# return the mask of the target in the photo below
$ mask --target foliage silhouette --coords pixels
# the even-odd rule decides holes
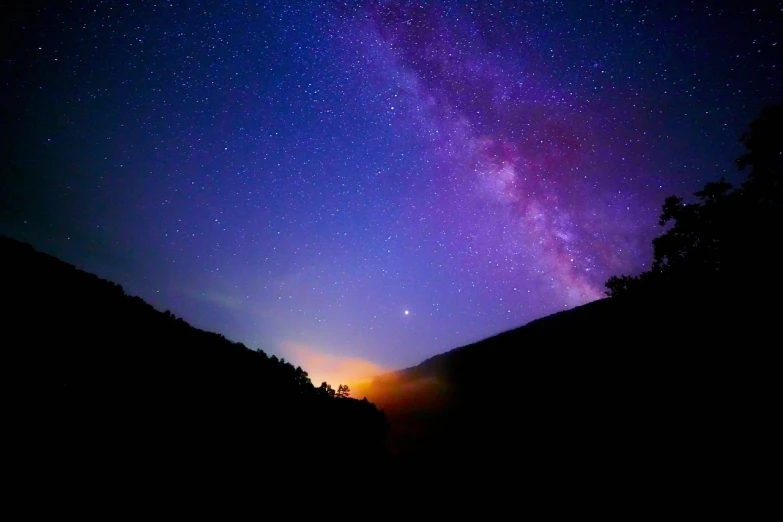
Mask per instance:
[[[688,203],[678,196],[669,196],[663,204],[659,224],[668,229],[653,241],[653,262],[650,270],[637,276],[614,276],[607,281],[607,295],[617,297],[632,291],[641,291],[646,293],[680,291],[703,291],[716,287],[739,298],[754,298],[759,291],[779,290],[781,285],[780,271],[775,265],[777,231],[783,215],[783,200],[781,196],[781,179],[783,175],[783,104],[766,107],[740,139],[747,151],[736,162],[740,169],[751,168],[742,186],[735,188],[724,180],[707,183],[702,190],[695,193],[696,201]]]
[[[348,398],[350,395],[350,389],[348,385],[339,384],[335,397],[340,398]]]
[[[333,398],[335,397],[335,391],[332,386],[323,381],[318,390],[320,395],[324,397]]]

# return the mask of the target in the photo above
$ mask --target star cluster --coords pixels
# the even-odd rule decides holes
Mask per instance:
[[[340,361],[361,362],[362,371],[408,366],[432,355],[602,296],[607,277],[647,269],[660,204],[669,193],[686,194],[721,176],[738,180],[732,161],[740,151],[737,137],[762,106],[783,92],[779,35],[783,11],[769,2],[498,1],[494,2],[96,2],[30,7],[9,14],[1,96],[4,135],[1,231],[123,285],[127,290],[202,327],[304,364],[327,360],[315,372],[350,373]]]

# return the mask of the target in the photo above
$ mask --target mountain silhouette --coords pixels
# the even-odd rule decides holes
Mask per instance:
[[[777,240],[783,216],[783,104],[767,108],[741,139],[748,152],[737,161],[740,168],[752,168],[746,182],[735,188],[723,180],[705,185],[692,202],[673,196],[664,201],[651,269],[636,276],[613,276],[607,283],[608,297],[428,359],[416,366],[349,387],[314,386],[303,369],[191,326],[167,311],[163,313],[112,284],[9,238],[1,238],[4,378],[8,389],[4,419],[7,459],[14,482],[60,503],[114,499],[114,506],[175,495],[181,489],[190,500],[201,485],[249,485],[276,501],[278,491],[309,501],[323,512],[351,491],[372,512],[391,516],[394,505],[407,517],[429,505],[439,516],[468,515],[467,505],[479,506],[483,517],[507,516],[498,506],[561,508],[584,514],[595,508],[628,516],[640,513],[750,515],[764,513],[773,492],[779,441],[779,299],[783,285],[777,258]]]
[[[268,493],[278,488],[306,491],[318,486],[303,477],[304,470],[331,470],[358,462],[371,469],[384,463],[387,424],[384,415],[371,402],[345,397],[347,389],[341,386],[339,394],[329,393],[330,386],[314,387],[303,369],[215,334],[196,329],[168,311],[160,312],[137,297],[128,296],[120,286],[83,271],[10,238],[0,237],[0,257],[3,261],[2,299],[5,312],[2,323],[3,369],[7,390],[4,422],[7,474],[20,489],[48,499],[64,510],[66,505],[84,507],[146,505],[158,498],[172,501],[179,493],[191,500],[206,486],[212,495],[221,487],[261,487]]]
[[[412,368],[379,377],[358,389],[385,410],[391,426],[393,444],[399,466],[410,469],[431,468],[454,480],[456,489],[465,481],[464,472],[496,484],[498,470],[524,470],[526,491],[549,496],[562,493],[608,491],[631,502],[662,487],[695,495],[732,489],[732,498],[758,486],[759,465],[769,459],[777,423],[770,412],[775,411],[776,354],[768,340],[777,338],[777,327],[760,303],[738,305],[718,291],[710,295],[680,296],[666,306],[646,297],[608,298],[543,318],[516,329],[434,357]]]
[[[664,232],[654,239],[651,269],[636,276],[614,276],[607,281],[607,298],[536,320],[522,327],[431,358],[414,367],[378,377],[358,389],[384,408],[392,428],[392,446],[401,468],[437,470],[456,490],[468,483],[474,488],[498,483],[499,470],[522,473],[528,497],[551,497],[555,503],[604,499],[603,505],[617,505],[622,498],[638,506],[681,500],[743,515],[760,508],[757,500],[771,491],[768,479],[780,433],[777,426],[779,363],[779,299],[783,284],[777,256],[777,240],[783,216],[783,104],[767,106],[740,139],[746,149],[736,166],[750,169],[746,181],[736,188],[724,180],[708,183],[690,199],[671,196],[663,203],[660,222]]]

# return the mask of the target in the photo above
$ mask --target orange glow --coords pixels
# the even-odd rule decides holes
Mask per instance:
[[[449,401],[451,389],[447,382],[438,376],[412,377],[409,372],[389,371],[371,361],[332,354],[303,343],[285,342],[281,347],[281,353],[293,364],[302,366],[308,373],[314,386],[326,381],[336,389],[339,384],[347,384],[351,389],[351,397],[360,399],[365,397],[384,411],[391,427],[389,447],[392,452],[401,455],[415,450],[432,428],[430,424],[437,421],[438,413]]]
[[[313,384],[318,387],[324,380],[336,389],[339,384],[347,384],[352,390],[351,396],[357,398],[364,397],[354,392],[355,388],[367,383],[375,376],[382,374],[389,371],[368,360],[332,354],[308,345],[286,341],[281,347],[286,359],[290,360],[292,364],[299,365],[307,372]]]
[[[347,384],[351,389],[351,397],[358,399],[365,397],[383,410],[390,425],[389,450],[398,455],[416,452],[433,428],[432,423],[437,424],[440,412],[450,399],[451,389],[446,380],[433,374],[421,377],[413,377],[409,371],[389,371],[371,361],[328,353],[324,350],[300,343],[286,342],[281,346],[281,353],[293,364],[302,366],[308,373],[315,386],[326,380],[335,390],[339,384]]]
[[[357,385],[355,389],[355,397],[366,397],[384,411],[391,428],[388,448],[395,454],[405,454],[415,452],[426,439],[427,434],[432,432],[432,424],[437,425],[439,413],[448,402],[450,397],[450,388],[444,380],[436,376],[413,378],[406,372],[395,372],[385,374]]]
[[[442,403],[449,388],[437,376],[412,379],[401,373],[388,370],[368,360],[332,354],[310,345],[286,341],[281,346],[283,355],[293,364],[302,366],[308,373],[313,384],[317,386],[325,381],[335,388],[340,384],[347,384],[351,389],[351,396],[355,398],[366,398],[386,410],[418,410],[438,407]]]
[[[412,379],[399,372],[385,374],[374,379],[367,380],[356,384],[356,396],[365,396],[380,407],[390,413],[394,411],[420,411],[441,407],[448,392],[448,388],[442,380],[435,376]]]

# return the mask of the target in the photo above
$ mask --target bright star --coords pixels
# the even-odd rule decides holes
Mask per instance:
[[[405,310],[404,313],[405,315],[409,315],[409,311],[407,310]]]

